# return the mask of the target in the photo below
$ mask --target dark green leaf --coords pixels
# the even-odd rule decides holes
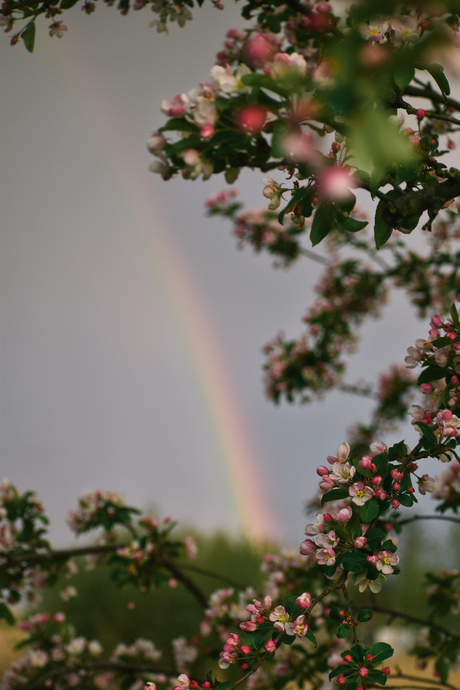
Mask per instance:
[[[366,622],[372,619],[373,615],[372,611],[368,609],[363,609],[358,612],[357,617],[358,621],[361,622]]]
[[[433,429],[423,422],[418,421],[414,422],[414,426],[418,426],[422,433],[423,437],[426,442],[426,450],[430,450],[437,445],[437,440],[435,435]]]
[[[383,219],[381,214],[383,207],[383,203],[381,200],[377,206],[376,211],[374,225],[374,231],[375,243],[378,250],[389,240],[394,229],[388,225]]]
[[[336,636],[339,638],[344,638],[348,637],[351,633],[352,632],[352,628],[347,624],[343,624],[337,627]]]
[[[309,629],[308,629],[306,634],[305,635],[306,639],[307,639],[314,644],[315,648],[317,646],[317,642],[315,636],[311,630]]]
[[[407,59],[408,55],[402,55],[403,59],[397,60],[394,71],[394,80],[397,86],[403,91],[411,82],[415,75],[415,70],[413,64]]]
[[[22,38],[25,46],[27,50],[31,53],[33,52],[35,39],[35,23],[31,21],[26,27],[22,34]]]
[[[436,82],[440,89],[443,94],[448,96],[450,93],[450,86],[448,81],[445,75],[443,66],[435,63],[432,63],[427,69],[427,70]]]
[[[450,309],[450,313],[453,323],[454,324],[456,328],[460,330],[460,322],[459,318],[458,313],[454,304],[453,304]]]
[[[368,221],[361,221],[348,216],[342,214],[336,213],[336,220],[338,225],[345,230],[349,232],[357,232],[361,230],[368,225]]]
[[[424,369],[418,378],[417,385],[421,385],[423,383],[428,383],[445,378],[447,373],[446,369],[437,365],[430,365]]]
[[[348,489],[344,488],[339,488],[337,489],[332,489],[331,491],[327,492],[322,496],[321,503],[322,507],[326,502],[332,501],[339,500],[349,497]]]
[[[217,690],[227,690],[235,685],[235,683],[231,681],[224,681],[226,682],[221,682],[217,684],[216,689]]]
[[[345,554],[342,562],[346,570],[353,572],[362,572],[367,569],[367,559],[365,554],[360,551],[355,551]]]
[[[369,523],[378,515],[379,511],[379,506],[378,502],[375,498],[371,498],[369,501],[365,502],[363,506],[360,507],[360,512],[361,518],[364,523]]]
[[[303,187],[296,190],[296,191],[289,202],[283,210],[279,213],[278,218],[279,223],[283,223],[284,218],[285,214],[291,210],[299,201],[303,200],[307,192],[308,191],[306,187]]]
[[[79,0],[61,0],[59,7],[62,9],[69,9],[75,5],[78,1]]]
[[[10,610],[4,603],[0,603],[0,619],[5,619],[10,626],[16,625],[15,624],[15,620]]]
[[[159,130],[160,132],[167,131],[175,131],[192,132],[194,133],[199,132],[199,127],[183,118],[176,117],[168,120]]]
[[[392,656],[394,652],[393,648],[388,643],[380,642],[376,642],[368,651],[373,657],[373,663],[378,663]]]
[[[310,237],[313,246],[315,246],[321,242],[333,229],[335,224],[335,214],[333,206],[330,204],[323,204],[317,208],[313,219]]]

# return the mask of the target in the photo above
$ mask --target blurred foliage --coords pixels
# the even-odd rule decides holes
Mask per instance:
[[[129,645],[138,638],[146,638],[152,640],[158,648],[164,650],[162,661],[166,666],[173,665],[170,640],[179,637],[191,638],[196,632],[202,619],[202,611],[198,603],[180,582],[175,588],[165,586],[144,595],[133,587],[119,588],[110,576],[110,567],[103,565],[88,571],[86,559],[78,559],[77,564],[80,572],[68,579],[63,579],[62,588],[70,584],[78,590],[78,597],[63,601],[58,594],[58,588],[44,591],[42,601],[37,607],[38,612],[45,610],[52,614],[62,610],[76,629],[77,633],[91,639],[98,639],[106,652],[110,653],[120,641]],[[194,535],[198,548],[197,558],[193,561],[184,560],[181,566],[186,574],[195,581],[207,596],[217,589],[231,586],[231,581],[243,588],[250,585],[259,591],[262,581],[260,564],[265,554],[274,551],[273,545],[257,545],[219,532],[208,536],[201,534]],[[195,567],[223,576],[221,580],[192,571]]]

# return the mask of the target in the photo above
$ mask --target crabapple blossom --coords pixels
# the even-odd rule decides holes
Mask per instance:
[[[366,485],[362,482],[357,482],[349,487],[349,494],[352,498],[352,502],[359,506],[365,505],[363,504],[370,500],[373,496],[374,491],[370,486]]]
[[[392,566],[396,566],[399,562],[399,557],[390,551],[386,550],[378,552],[378,560],[376,564],[377,569],[385,575],[395,572]]]

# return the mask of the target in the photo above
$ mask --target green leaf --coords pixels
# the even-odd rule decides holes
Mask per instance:
[[[459,318],[458,313],[454,304],[452,304],[450,311],[450,313],[453,323],[456,327],[456,328],[460,330],[460,322]]]
[[[282,224],[284,219],[285,214],[291,210],[299,201],[303,200],[308,191],[306,187],[302,187],[297,189],[289,202],[283,210],[279,213],[278,218],[278,222]]]
[[[10,626],[16,625],[15,624],[15,620],[10,610],[4,603],[0,603],[0,619],[5,619]]]
[[[372,619],[373,615],[372,611],[368,609],[363,609],[359,611],[358,610],[357,618],[359,622],[366,622]]]
[[[348,498],[349,494],[348,489],[344,488],[340,488],[336,489],[326,492],[322,497],[321,502],[322,507],[326,502],[340,500],[344,498]]]
[[[445,378],[448,373],[446,369],[437,365],[430,365],[424,369],[418,378],[417,385],[421,385],[423,383],[428,383],[439,380]]]
[[[448,81],[444,73],[444,69],[442,65],[434,63],[427,67],[427,70],[436,82],[440,89],[443,94],[447,96],[450,94],[450,86]]]
[[[26,27],[22,34],[22,38],[25,46],[28,52],[32,53],[34,48],[35,36],[35,23],[31,21]]]
[[[378,502],[376,498],[371,498],[369,501],[365,502],[363,506],[360,507],[360,512],[361,518],[364,523],[370,523],[379,513],[379,506]]]
[[[437,439],[434,433],[433,429],[426,424],[420,421],[414,422],[414,426],[418,426],[422,433],[423,437],[426,442],[426,450],[430,450],[435,447],[437,443]]]
[[[62,9],[69,9],[75,5],[78,1],[79,0],[61,0],[59,7]]]
[[[394,80],[397,86],[403,91],[411,82],[415,75],[415,70],[413,64],[407,59],[408,55],[402,55],[403,59],[397,60],[396,65],[394,71]]]
[[[375,664],[380,662],[392,656],[394,652],[393,648],[387,643],[382,642],[378,642],[371,646],[371,647],[368,651],[373,657],[373,663]]]
[[[342,673],[347,672],[345,671],[350,671],[350,666],[345,664],[341,664],[331,671],[329,675],[329,679],[331,680]]]
[[[335,212],[333,206],[330,204],[323,204],[317,208],[313,219],[310,237],[313,246],[315,246],[321,242],[332,230],[335,224]]]
[[[336,635],[338,638],[342,638],[342,639],[347,637],[351,634],[352,630],[352,628],[347,624],[343,624],[337,627]]]
[[[346,570],[353,572],[362,572],[368,568],[367,559],[365,554],[360,551],[354,551],[345,555],[342,562]]]
[[[357,232],[361,230],[368,225],[368,221],[361,221],[345,215],[336,212],[336,221],[339,226],[343,229],[349,232]]]
[[[183,118],[176,117],[170,119],[158,130],[159,132],[168,131],[174,131],[191,132],[195,133],[199,132],[199,127]]]
[[[231,681],[226,681],[224,682],[217,683],[216,690],[227,690],[230,688],[234,687],[235,683]]]
[[[403,494],[399,496],[398,495],[398,499],[399,503],[405,507],[411,507],[414,503],[414,497],[409,494]]]
[[[374,225],[374,233],[376,248],[379,249],[389,240],[394,229],[388,225],[382,218],[383,201],[380,201],[377,206],[376,211]]]
[[[329,617],[333,620],[341,620],[340,611],[339,607],[337,606],[332,606],[329,612]]]
[[[306,634],[305,635],[306,639],[307,639],[314,644],[315,648],[317,645],[317,641],[315,636],[311,630],[309,629],[308,629]]]

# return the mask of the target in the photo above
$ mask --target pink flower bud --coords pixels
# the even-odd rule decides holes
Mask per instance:
[[[273,640],[269,640],[265,645],[265,647],[266,651],[270,653],[275,651],[276,647],[276,645],[274,641]]]
[[[368,674],[369,670],[365,667],[360,667],[358,673],[360,677],[366,677]]]
[[[367,541],[366,537],[362,536],[358,537],[354,540],[354,547],[360,549],[364,547],[367,543]]]

